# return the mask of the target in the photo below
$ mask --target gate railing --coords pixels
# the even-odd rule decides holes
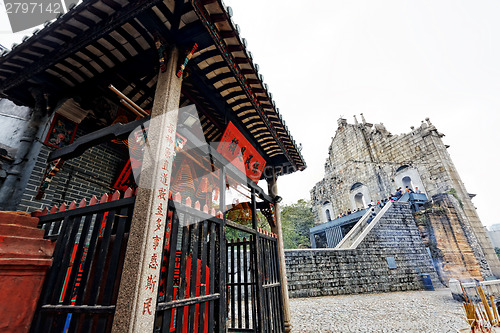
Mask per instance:
[[[263,317],[264,332],[285,332],[284,327],[284,319],[282,293],[281,286],[279,261],[277,240],[276,238],[263,235],[259,237],[260,247],[260,264],[262,268],[263,280],[262,288],[263,290]]]
[[[189,197],[182,202],[178,193],[169,201],[163,257],[157,261],[161,266],[161,276],[157,285],[158,295],[155,328],[155,332],[205,333],[226,331],[227,320],[229,332],[284,332],[283,312],[276,236],[257,228],[250,228],[225,219],[222,213],[202,206],[196,201],[193,206]],[[99,201],[96,197],[81,202],[47,208],[38,214],[40,227],[45,230],[45,238],[57,241],[52,266],[48,271],[37,310],[32,325],[31,332],[110,332],[112,324],[135,200],[132,190],[128,190],[121,199],[119,191],[111,196],[104,194]],[[226,243],[226,227],[241,231],[249,235],[248,239]]]
[[[228,240],[226,245],[228,262],[227,282],[228,290],[228,315],[229,321],[228,332],[284,332],[284,323],[279,265],[276,235],[258,228],[258,232],[227,220],[229,227],[252,234],[248,238]],[[258,252],[256,248],[256,238],[258,243]]]
[[[31,327],[31,332],[101,332],[110,331],[114,314],[120,279],[135,200],[133,192],[130,188],[121,199],[118,191],[111,196],[103,195],[99,201],[94,195],[88,202],[84,199],[77,205],[74,201],[68,206],[64,204],[45,209],[36,215],[39,219],[39,226],[45,230],[45,238],[57,241],[53,257],[53,264],[47,273],[38,308]]]
[[[222,212],[216,213],[214,209],[210,210],[205,206],[202,211],[199,202],[194,202],[194,209],[191,205],[191,199],[187,198],[182,205],[180,194],[176,194],[173,200],[169,200],[169,207],[167,221],[160,282],[156,315],[155,332],[203,332],[221,331],[220,320],[225,314],[220,315],[220,303],[224,298],[223,282],[220,278],[221,274],[225,274],[225,264],[220,255],[220,243],[222,231]]]
[[[260,229],[256,230],[222,218],[223,214],[207,207],[201,208],[198,202],[192,203],[190,198],[181,199],[180,194],[176,194],[169,204],[157,306],[155,332],[180,332],[184,333],[199,332],[225,332],[226,323],[228,332],[284,332],[284,326],[276,235]],[[251,236],[247,239],[225,242],[225,227],[238,230]]]
[[[257,325],[256,321],[258,317],[257,312],[257,301],[255,296],[257,291],[255,269],[255,261],[253,258],[255,252],[254,241],[254,236],[248,238],[238,239],[226,242],[227,250],[228,267],[227,274],[227,283],[229,306],[228,305],[229,331],[233,331],[236,329],[240,332],[254,332]]]

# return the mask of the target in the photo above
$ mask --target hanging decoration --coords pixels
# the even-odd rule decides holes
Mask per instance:
[[[56,173],[59,171],[62,166],[64,162],[62,159],[58,159],[49,163],[47,167],[43,178],[41,184],[35,197],[35,200],[41,200],[46,190],[47,189]]]
[[[57,113],[55,113],[54,117],[51,124],[48,134],[44,142],[46,144],[56,148],[61,148],[67,146],[73,142],[78,124],[68,119]]]
[[[176,75],[180,78],[182,75],[187,65],[187,64],[192,57],[194,53],[197,49],[199,44],[195,43],[192,48],[190,52],[188,53],[180,67]]]

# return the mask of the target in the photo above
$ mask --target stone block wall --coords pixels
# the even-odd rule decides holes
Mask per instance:
[[[429,196],[444,192],[452,188],[461,189],[462,186],[447,150],[441,139],[442,135],[430,121],[414,129],[409,133],[392,135],[380,124],[375,125],[367,123],[359,124],[349,124],[344,121],[339,121],[339,125],[329,150],[328,158],[325,164],[325,176],[323,180],[317,183],[311,191],[311,197],[313,204],[313,210],[317,216],[317,223],[325,222],[321,218],[321,205],[326,201],[331,202],[334,215],[355,209],[350,199],[352,195],[352,186],[358,183],[364,185],[370,197],[364,199],[377,201],[384,199],[395,192],[397,187],[403,185],[396,181],[400,167],[405,166],[420,178],[412,177],[414,185],[418,187]]]
[[[456,198],[451,194],[444,193],[432,197],[432,203],[428,203],[423,210],[416,213],[416,219],[418,227],[422,235],[424,242],[430,249],[435,262],[435,266],[442,282],[447,285],[451,277],[461,281],[474,279],[482,280],[484,276],[491,276],[491,272],[477,239],[465,219],[460,213],[460,204]]]
[[[474,244],[469,244],[482,268],[483,278],[493,275],[500,277],[500,263],[485,229],[482,224],[466,189],[442,140],[443,135],[428,119],[416,128],[412,127],[411,132],[392,136],[382,124],[371,124],[364,120],[360,123],[350,124],[344,119],[340,119],[338,128],[329,149],[329,155],[325,165],[325,176],[311,191],[312,204],[317,224],[325,222],[324,211],[326,202],[331,208],[332,217],[354,208],[352,197],[361,193],[367,204],[370,200],[377,201],[386,198],[400,186],[404,188],[403,179],[407,176],[413,186],[417,186],[429,198],[443,193],[454,192],[461,205],[456,211],[468,231],[473,234]],[[443,238],[445,243],[454,242],[454,233],[446,234],[450,239]],[[485,265],[481,263],[486,260]]]
[[[285,257],[289,290],[290,297],[305,297],[350,294],[373,292],[386,292],[424,289],[421,274],[429,274],[435,287],[439,285],[439,280],[433,265],[432,261],[416,227],[409,205],[405,203],[395,203],[373,228],[356,249],[348,250],[322,249],[294,250],[285,250]],[[393,257],[396,264],[395,270],[390,268],[386,257]]]

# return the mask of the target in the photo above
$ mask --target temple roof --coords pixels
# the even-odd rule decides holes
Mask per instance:
[[[201,119],[205,135],[213,142],[222,136],[224,120],[230,119],[239,126],[271,165],[290,167],[291,172],[304,169],[306,164],[258,70],[258,65],[253,63],[252,55],[246,47],[246,41],[240,36],[238,27],[231,19],[231,9],[223,4],[221,0],[86,0],[37,32],[9,52],[4,51],[0,59],[0,97],[5,97],[20,105],[33,106],[35,101],[31,93],[33,88],[42,90],[49,101],[57,101],[66,97],[100,95],[115,97],[106,87],[110,84],[114,85],[145,110],[152,107],[159,64],[155,42],[159,37],[167,46],[175,44],[184,51],[190,51],[195,42],[199,46],[189,64],[183,86],[181,106],[194,103],[205,113]]]

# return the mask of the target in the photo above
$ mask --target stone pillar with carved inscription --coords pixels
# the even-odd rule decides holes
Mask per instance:
[[[168,195],[169,191],[179,105],[182,82],[182,78],[177,77],[176,73],[179,61],[179,52],[177,48],[171,48],[166,54],[167,65],[159,72],[149,128],[145,139],[143,162],[130,233],[113,324],[113,332],[152,332],[154,327],[157,298],[165,223],[168,206]]]

